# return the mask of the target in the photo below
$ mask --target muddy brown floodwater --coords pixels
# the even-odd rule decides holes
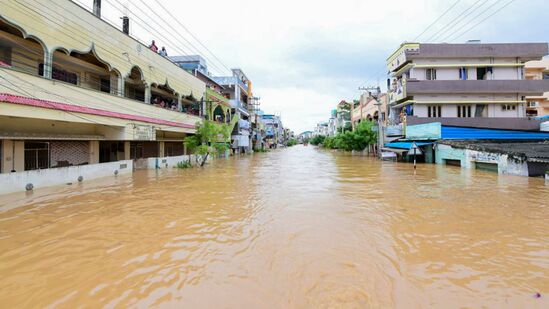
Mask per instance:
[[[374,159],[327,152],[310,147],[297,146],[289,149],[218,161],[204,169],[137,172],[133,175],[38,191],[31,195],[19,194],[0,197],[0,308],[35,308],[42,307],[77,308],[117,307],[210,308],[549,308],[549,186],[541,179],[522,178],[434,165],[420,165],[415,176],[410,164],[381,162]]]

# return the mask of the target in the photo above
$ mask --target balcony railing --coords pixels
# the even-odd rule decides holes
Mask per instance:
[[[7,102],[16,104],[48,109],[66,111],[69,118],[80,121],[97,116],[112,118],[117,118],[125,126],[129,120],[161,124],[175,127],[192,128],[201,118],[192,115],[155,106],[123,97],[85,88],[62,82],[24,73],[0,67],[0,75],[4,80],[0,84],[0,93],[15,96],[16,102]],[[71,117],[75,113],[89,114],[94,116],[76,117]],[[105,120],[104,121],[97,124],[113,125],[112,121]],[[48,119],[44,112],[37,114],[41,118]],[[23,117],[32,117],[32,113]],[[1,111],[9,114],[10,111]]]

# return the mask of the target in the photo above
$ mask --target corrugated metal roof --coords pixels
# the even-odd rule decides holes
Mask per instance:
[[[409,150],[411,148],[412,144],[412,142],[389,142],[391,143],[386,143],[385,146],[386,147],[394,148],[403,149]],[[433,144],[433,142],[416,142],[416,145],[419,147],[427,145]]]
[[[535,132],[511,130],[489,129],[485,129],[461,127],[442,126],[441,135],[442,139],[448,139],[465,140],[469,139],[490,140],[549,140],[549,133],[543,132]]]

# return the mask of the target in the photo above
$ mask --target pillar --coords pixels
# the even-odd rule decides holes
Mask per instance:
[[[177,103],[178,111],[182,111],[182,95],[178,93],[177,96]]]
[[[48,51],[50,50],[45,49],[44,52],[44,62],[43,73],[43,77],[50,79],[52,78],[53,57],[53,52]]]
[[[183,147],[184,151],[183,153],[184,155],[188,155],[187,151],[187,147],[186,143],[183,143]],[[184,141],[187,136],[187,134],[184,134],[184,135],[183,139]]]
[[[2,162],[2,173],[8,173],[13,171],[20,172],[24,171],[24,141],[3,140],[2,145],[2,155],[3,153]]]
[[[165,157],[165,142],[161,141],[159,143],[159,157]]]
[[[131,152],[130,147],[130,141],[124,141],[124,160],[131,160],[130,153]]]
[[[151,104],[151,89],[150,85],[145,85],[145,87],[144,102],[147,104]]]
[[[126,96],[125,95],[125,78],[121,75],[120,75],[117,80],[118,84],[118,95],[122,97]]]
[[[99,147],[99,141],[90,141],[89,144],[89,164],[98,164],[99,162],[99,156],[100,152]]]

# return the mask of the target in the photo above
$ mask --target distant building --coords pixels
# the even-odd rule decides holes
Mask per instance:
[[[349,103],[344,100],[342,100],[337,106],[336,123],[336,128],[337,132],[341,132],[344,130],[350,130],[352,129],[351,120],[351,115],[352,103]]]
[[[241,69],[232,69],[232,76],[217,76],[212,78],[223,87],[222,93],[230,102],[232,109],[232,113],[238,117],[239,119],[237,124],[233,130],[231,138],[232,140],[231,147],[238,152],[246,152],[252,150],[252,144],[251,140],[252,132],[251,114],[249,109],[250,107],[250,102],[253,98],[252,91],[252,84],[251,82]]]
[[[265,140],[267,148],[277,148],[279,144],[282,144],[284,137],[284,129],[280,117],[276,115],[272,114],[265,114],[261,116],[265,126]]]

